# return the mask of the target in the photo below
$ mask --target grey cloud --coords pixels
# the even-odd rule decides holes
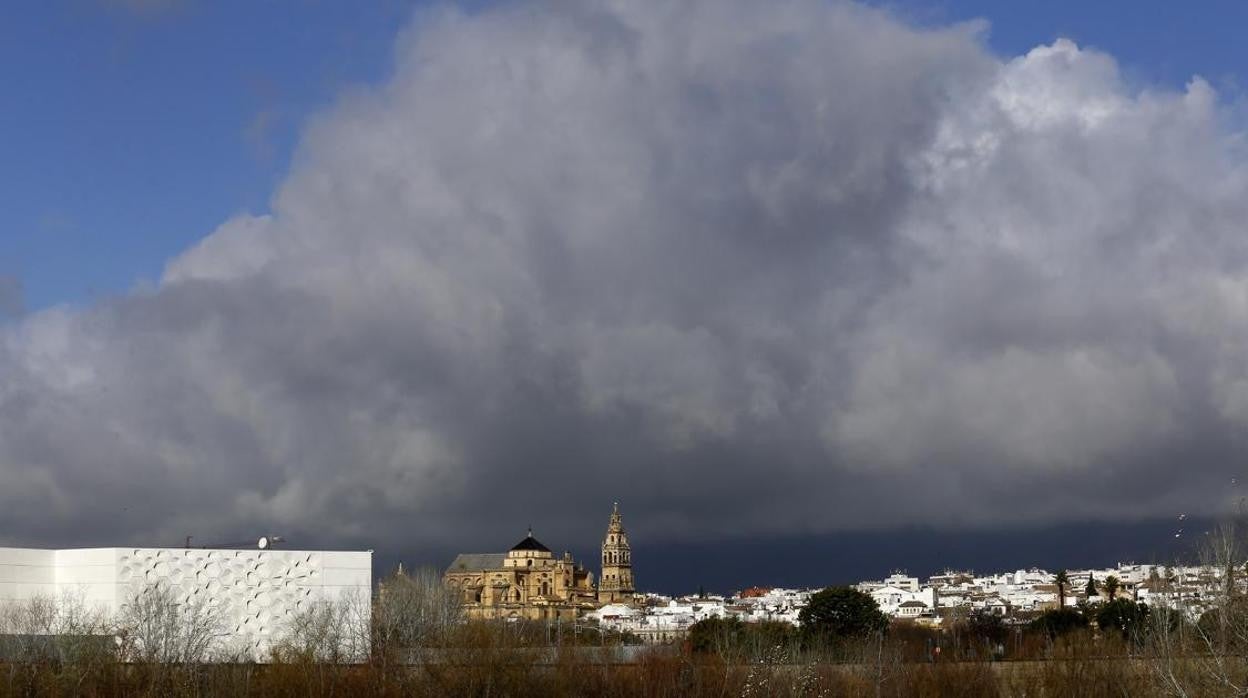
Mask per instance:
[[[323,544],[480,547],[530,522],[558,542],[579,537],[618,499],[640,537],[683,539],[870,528],[923,522],[954,526],[1132,517],[1221,506],[1220,487],[1243,454],[1238,436],[1248,419],[1245,245],[1246,167],[1214,93],[1199,80],[1180,93],[1129,90],[1111,58],[1061,42],[1005,62],[986,53],[972,27],[916,31],[873,9],[819,1],[513,3],[472,15],[447,11],[422,15],[400,39],[393,81],[345,99],[308,126],[290,174],[265,216],[238,216],[169,264],[159,287],[82,310],[40,312],[0,331],[0,531],[74,544],[87,537],[174,541],[274,529]]]
[[[0,319],[19,316],[25,309],[25,296],[21,280],[15,277],[0,275]]]

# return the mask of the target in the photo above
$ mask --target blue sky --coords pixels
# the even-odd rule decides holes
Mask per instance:
[[[301,124],[349,85],[377,83],[387,76],[392,40],[418,3],[408,0],[351,3],[320,0],[198,2],[194,0],[54,0],[36,3],[9,3],[0,13],[0,79],[6,102],[0,113],[0,275],[20,282],[27,310],[106,297],[157,277],[165,261],[239,211],[261,212],[285,169]],[[938,24],[981,17],[992,23],[988,41],[996,52],[1009,56],[1063,35],[1115,55],[1133,82],[1177,87],[1199,73],[1226,94],[1234,94],[1248,66],[1248,45],[1237,35],[1248,22],[1248,2],[1226,0],[1195,3],[1038,1],[1001,3],[982,0],[880,2],[916,22]]]
[[[164,262],[235,212],[264,210],[269,193],[279,181],[301,121],[327,104],[346,86],[384,79],[394,34],[411,12],[409,2],[184,2],[70,0],[8,4],[0,17],[0,84],[5,85],[6,107],[0,113],[0,188],[5,192],[0,221],[0,273],[21,279],[28,309],[117,293],[158,276]]]

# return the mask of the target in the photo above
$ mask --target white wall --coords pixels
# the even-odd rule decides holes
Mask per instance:
[[[290,617],[318,602],[359,599],[362,613],[367,613],[372,589],[372,552],[297,551],[293,550],[225,550],[157,548],[112,548],[53,550],[0,548],[0,603],[20,602],[40,595],[55,598],[68,594],[108,613],[116,615],[133,596],[156,584],[173,589],[184,602],[205,602],[220,609],[232,647],[244,646],[261,656],[284,633]]]
[[[16,600],[23,600],[40,594],[51,595],[55,593],[55,551],[13,548],[0,548],[0,603]]]

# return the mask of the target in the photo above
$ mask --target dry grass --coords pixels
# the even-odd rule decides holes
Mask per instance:
[[[1218,681],[1209,663],[1229,669],[1228,675],[1244,676],[1245,665],[1228,657],[1192,657],[1165,663],[1120,640],[1082,632],[1040,644],[1018,641],[1014,645],[1029,658],[995,663],[984,659],[930,661],[928,635],[900,633],[883,643],[866,642],[856,648],[841,648],[835,655],[782,653],[750,662],[728,661],[715,654],[693,654],[672,649],[641,653],[627,663],[608,662],[609,649],[538,647],[531,634],[497,626],[467,626],[454,640],[455,645],[412,665],[393,657],[376,657],[371,663],[352,665],[327,663],[296,655],[264,664],[181,665],[124,663],[94,655],[81,663],[46,660],[0,665],[0,696],[122,696],[575,696],[685,698],[736,696],[922,697],[927,696],[1168,696],[1166,676],[1179,678],[1189,695],[1230,695],[1233,689]]]

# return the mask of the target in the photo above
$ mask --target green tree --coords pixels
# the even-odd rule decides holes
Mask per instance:
[[[1136,603],[1128,599],[1114,599],[1103,605],[1097,613],[1096,621],[1099,628],[1103,631],[1118,630],[1124,638],[1140,636],[1147,626],[1150,611],[1147,605],[1143,603]]]
[[[809,603],[798,613],[803,635],[809,640],[824,642],[848,638],[861,638],[884,630],[888,624],[888,617],[880,611],[878,605],[871,596],[851,587],[840,586],[827,588],[811,596]]]
[[[1248,651],[1248,596],[1235,596],[1222,601],[1201,615],[1197,622],[1196,627],[1200,635],[1211,647],[1215,647],[1222,651],[1234,651],[1241,652]]]
[[[689,647],[693,652],[706,653],[724,654],[738,647],[742,642],[742,636],[746,632],[745,624],[739,618],[733,617],[729,618],[711,617],[694,623],[689,629],[688,638]]]
[[[794,629],[790,624],[776,621],[765,621],[757,623],[746,623],[735,617],[727,618],[711,617],[698,622],[690,626],[688,637],[690,650],[697,653],[716,654],[724,657],[743,658],[758,658],[778,648],[788,649],[794,637]]]
[[[1117,592],[1121,587],[1121,581],[1114,575],[1110,575],[1105,579],[1104,586],[1107,600],[1111,601],[1115,599]]]
[[[1000,615],[984,609],[976,609],[965,619],[963,628],[970,643],[974,645],[985,645],[994,646],[1005,641],[1008,635],[1008,630],[1003,619]]]
[[[1055,576],[1055,583],[1058,588],[1058,595],[1059,609],[1064,608],[1065,604],[1066,589],[1069,585],[1070,581],[1067,571],[1063,568],[1058,571]]]
[[[1094,578],[1090,574],[1085,590],[1085,594],[1088,600],[1090,600],[1094,597],[1098,596],[1098,594]]]
[[[1083,614],[1073,609],[1066,608],[1046,611],[1030,623],[1029,628],[1034,631],[1043,632],[1051,638],[1057,637],[1082,628],[1086,628],[1088,624]]]

